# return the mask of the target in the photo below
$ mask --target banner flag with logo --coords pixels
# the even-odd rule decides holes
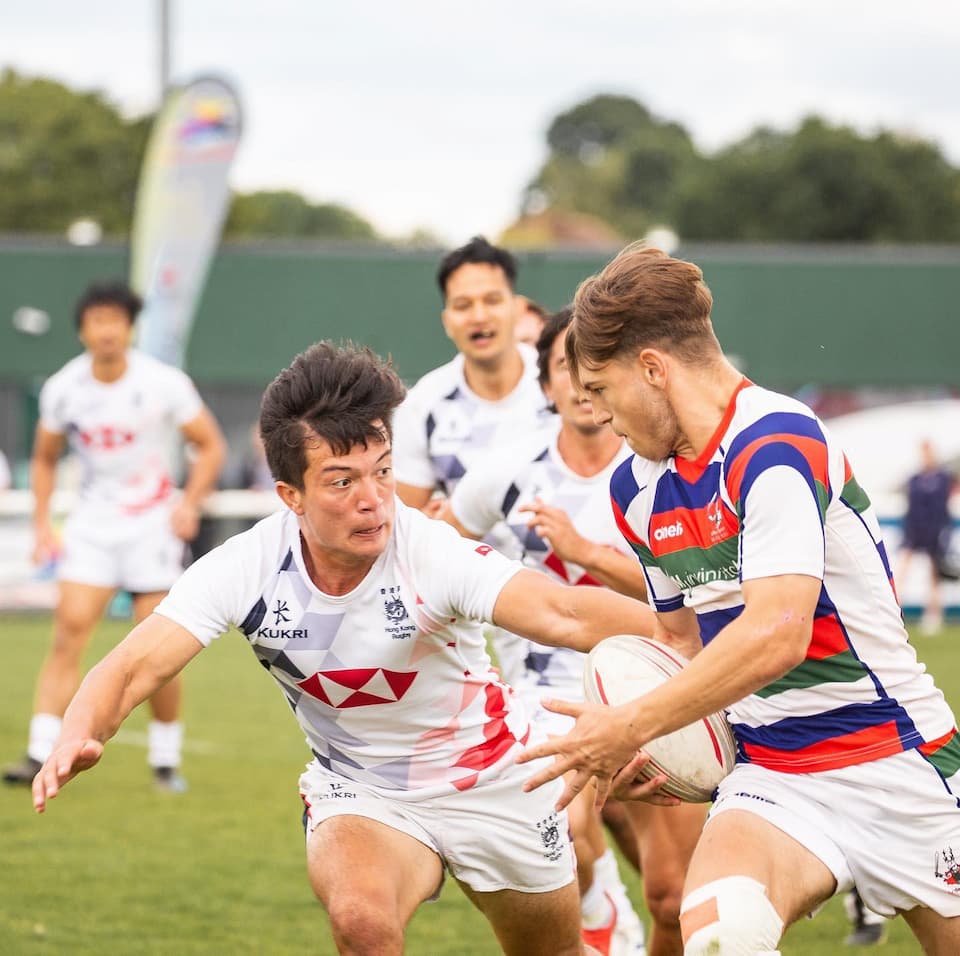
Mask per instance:
[[[155,121],[147,147],[136,198],[131,238],[130,285],[144,298],[144,308],[138,323],[138,348],[169,364],[182,368],[195,313],[229,205],[228,174],[241,137],[242,119],[239,98],[222,78],[204,76],[170,90]]]

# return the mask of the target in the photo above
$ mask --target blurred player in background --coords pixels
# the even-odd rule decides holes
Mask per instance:
[[[472,467],[458,485],[442,515],[465,534],[479,539],[501,520],[514,532],[525,564],[568,584],[607,587],[642,601],[646,598],[644,572],[636,557],[622,553],[627,544],[615,523],[608,490],[614,470],[631,455],[624,441],[608,425],[595,423],[591,403],[571,382],[563,347],[572,313],[568,308],[548,318],[538,343],[539,382],[561,422],[556,437],[501,450],[496,459]],[[706,811],[701,806],[661,807],[632,803],[628,810],[646,836],[640,845],[647,905],[654,919],[649,954],[659,956],[682,952],[678,911],[686,867],[702,826]],[[605,954],[616,936],[615,952],[636,952],[640,925],[618,877],[607,884],[593,866],[608,853],[592,791],[583,791],[570,807],[581,892],[585,940]],[[538,728],[557,736],[572,728],[572,719],[543,710],[539,702],[544,695],[582,700],[584,654],[569,648],[549,648],[527,641],[524,668],[514,684]]]
[[[514,256],[479,236],[442,258],[436,278],[443,298],[442,324],[458,352],[454,359],[423,376],[411,390],[396,414],[394,459],[398,493],[403,502],[433,515],[440,503],[435,496],[450,495],[469,466],[498,455],[504,446],[535,430],[554,431],[557,426],[538,383],[535,349],[517,342],[514,334],[519,305],[514,290],[517,271]],[[495,647],[502,672],[508,683],[520,671],[522,650],[516,642],[497,641]],[[497,528],[487,541],[511,556],[512,535]]]
[[[405,390],[393,369],[370,352],[320,343],[295,358],[267,389],[261,407],[261,430],[271,472],[286,508],[207,554],[187,569],[157,610],[88,674],[65,715],[60,741],[32,784],[38,812],[72,776],[94,764],[126,715],[232,625],[238,627],[292,708],[315,758],[300,778],[310,883],[329,914],[334,941],[341,953],[396,956],[402,952],[404,928],[418,906],[438,894],[447,868],[490,922],[505,953],[515,956],[572,956],[583,952],[573,858],[565,813],[556,811],[559,783],[533,795],[522,790],[527,773],[513,760],[534,729],[487,657],[481,622],[491,621],[544,643],[589,647],[614,631],[650,628],[655,616],[647,605],[600,589],[565,587],[397,501],[391,465],[390,419]]]
[[[923,554],[929,566],[929,580],[927,598],[920,624],[922,632],[927,635],[935,635],[941,631],[943,624],[943,607],[941,593],[941,569],[952,524],[949,507],[950,498],[956,488],[956,477],[940,464],[936,451],[931,441],[925,439],[920,446],[921,469],[908,480],[906,491],[907,503],[903,521],[903,536],[901,560],[899,570],[900,579],[904,581],[915,554]]]
[[[908,642],[874,508],[827,430],[804,404],[752,384],[725,358],[711,324],[712,297],[699,267],[634,245],[579,287],[566,346],[573,376],[592,399],[598,421],[609,422],[637,454],[615,473],[610,489],[624,530],[645,567],[649,595],[663,627],[690,646],[706,644],[682,671],[639,699],[617,708],[551,701],[549,708],[577,718],[573,732],[527,751],[519,760],[558,756],[553,765],[531,777],[530,788],[567,773],[564,803],[595,776],[599,795],[630,796],[637,751],[648,741],[725,708],[738,743],[738,763],[721,784],[688,871],[681,914],[686,956],[775,951],[785,928],[855,881],[864,903],[880,915],[901,914],[928,954],[960,953],[960,746],[955,717]]]
[[[225,458],[225,446],[218,426],[186,374],[131,348],[134,324],[143,303],[123,282],[91,284],[75,307],[76,326],[85,350],[45,382],[40,398],[40,414],[29,473],[34,502],[35,563],[48,562],[57,546],[50,513],[58,460],[66,443],[82,464],[82,481],[75,507],[64,528],[58,567],[58,592],[53,641],[38,677],[26,756],[21,763],[7,768],[2,776],[7,784],[29,784],[59,735],[62,716],[79,683],[82,658],[93,631],[119,588],[132,593],[135,620],[146,619],[182,570],[185,543],[197,536],[202,500],[214,486]],[[176,678],[155,692],[150,703],[153,718],[148,727],[148,759],[158,787],[173,791],[186,789],[179,771],[183,732],[179,717],[182,685]],[[184,489],[178,494],[170,477],[168,460],[178,432],[190,447],[191,459]]]
[[[517,295],[518,314],[515,324],[515,337],[517,342],[536,347],[538,341],[548,317],[548,312],[545,308],[526,296]]]

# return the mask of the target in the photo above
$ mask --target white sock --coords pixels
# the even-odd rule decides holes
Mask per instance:
[[[27,753],[32,759],[43,762],[48,758],[59,736],[62,724],[62,718],[53,714],[43,713],[33,714],[30,724]]]
[[[599,880],[595,879],[590,887],[581,897],[581,916],[584,929],[596,929],[610,925],[615,915],[616,911],[612,902]]]
[[[183,738],[183,725],[179,721],[167,722],[152,720],[148,726],[148,763],[152,768],[163,767],[179,767],[181,762],[181,754]]]
[[[594,861],[595,879],[599,879],[603,883],[605,887],[609,889],[621,883],[618,866],[614,852],[608,847],[602,855]]]

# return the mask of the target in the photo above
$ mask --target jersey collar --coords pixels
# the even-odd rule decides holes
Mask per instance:
[[[704,449],[696,459],[691,460],[675,455],[674,460],[677,472],[686,481],[693,482],[700,478],[706,469],[720,445],[722,439],[728,428],[735,413],[738,395],[745,388],[754,384],[748,379],[743,376],[731,396],[727,407],[721,420]]]

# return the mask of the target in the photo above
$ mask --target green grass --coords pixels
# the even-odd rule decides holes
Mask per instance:
[[[333,954],[326,919],[306,880],[297,778],[309,755],[288,707],[241,639],[230,634],[201,654],[186,671],[185,719],[188,739],[184,769],[191,786],[184,796],[155,793],[150,785],[142,742],[147,716],[139,711],[132,715],[96,770],[75,780],[40,816],[33,814],[27,789],[0,787],[0,954],[68,954],[72,956],[188,956],[192,954]],[[35,676],[48,641],[50,623],[46,616],[0,616],[0,763],[18,758],[23,751]],[[486,924],[449,880],[439,902],[421,907],[408,932],[407,952],[429,956],[492,955],[499,951]],[[782,945],[784,956],[842,953],[847,927],[837,898],[817,918],[790,929]],[[935,639],[916,637],[916,646],[955,708],[960,705],[960,627]],[[893,922],[883,956],[903,956],[920,952],[904,924]],[[89,654],[93,661],[125,633],[125,625],[111,622],[101,628]],[[642,899],[638,881],[628,881],[634,901]]]

